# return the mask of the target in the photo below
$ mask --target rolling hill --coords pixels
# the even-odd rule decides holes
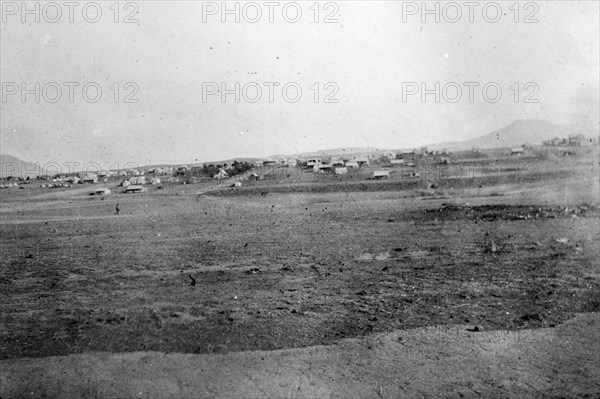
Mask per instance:
[[[4,178],[9,176],[20,177],[24,178],[28,176],[33,177],[38,176],[42,174],[41,165],[21,160],[13,156],[6,154],[0,154],[0,178]]]
[[[436,143],[428,146],[428,148],[435,149],[440,149],[444,148],[450,151],[468,150],[474,148],[484,149],[501,148],[520,146],[526,143],[534,145],[541,145],[543,141],[558,137],[560,138],[572,135],[582,134],[587,137],[593,136],[599,133],[587,130],[583,130],[574,126],[566,126],[556,125],[543,120],[531,119],[517,120],[505,127],[479,137],[459,142]]]

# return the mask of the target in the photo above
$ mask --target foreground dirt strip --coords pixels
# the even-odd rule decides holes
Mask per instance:
[[[467,331],[467,326],[439,327],[380,334],[368,338],[342,340],[336,345],[266,352],[262,351],[206,355],[148,353],[98,353],[61,357],[4,360],[0,362],[0,398],[37,397],[86,398],[167,398],[227,397],[294,398],[335,397],[340,398],[389,398],[474,397],[517,398],[530,397],[600,397],[600,314],[583,314],[556,328],[513,332],[501,331],[479,332]]]

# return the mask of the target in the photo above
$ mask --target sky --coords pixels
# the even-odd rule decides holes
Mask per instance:
[[[422,2],[360,1],[308,2],[279,2],[271,9],[267,2],[227,2],[228,14],[220,2],[167,1],[101,2],[76,2],[73,10],[59,2],[54,6],[33,2],[0,1],[0,67],[2,86],[0,109],[0,151],[34,163],[94,162],[107,167],[133,162],[140,165],[196,163],[242,157],[262,157],[344,147],[409,148],[439,142],[465,140],[499,129],[518,119],[532,118],[598,129],[600,58],[599,1],[522,2],[477,2],[472,10],[463,3],[427,2],[428,14]]]

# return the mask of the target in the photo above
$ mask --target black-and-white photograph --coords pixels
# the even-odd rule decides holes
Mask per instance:
[[[599,1],[416,1],[366,0],[252,1],[150,0],[0,1],[0,398],[418,398],[600,398],[600,5]]]

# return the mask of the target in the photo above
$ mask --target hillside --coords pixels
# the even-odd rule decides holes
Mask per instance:
[[[318,151],[288,155],[273,155],[267,158],[273,159],[288,158],[299,158],[303,159],[313,157],[319,157],[323,158],[332,157],[342,157],[347,155],[351,155],[364,154],[366,155],[380,152],[389,151],[389,149],[384,149],[372,147],[348,147],[346,148],[341,148],[318,150]]]
[[[481,149],[502,148],[519,146],[525,143],[529,143],[533,145],[540,145],[544,141],[557,137],[561,138],[571,135],[583,134],[587,137],[592,136],[597,133],[572,126],[564,126],[556,125],[546,121],[534,119],[528,119],[524,120],[517,120],[505,127],[484,135],[468,140],[460,142],[451,142],[432,144],[427,147],[434,149],[445,148],[450,151],[467,150],[474,147]]]
[[[36,163],[27,162],[10,155],[6,154],[0,154],[0,178],[4,178],[9,176],[22,177],[31,176],[29,177],[34,177],[42,174],[41,171],[41,166],[34,164]]]

